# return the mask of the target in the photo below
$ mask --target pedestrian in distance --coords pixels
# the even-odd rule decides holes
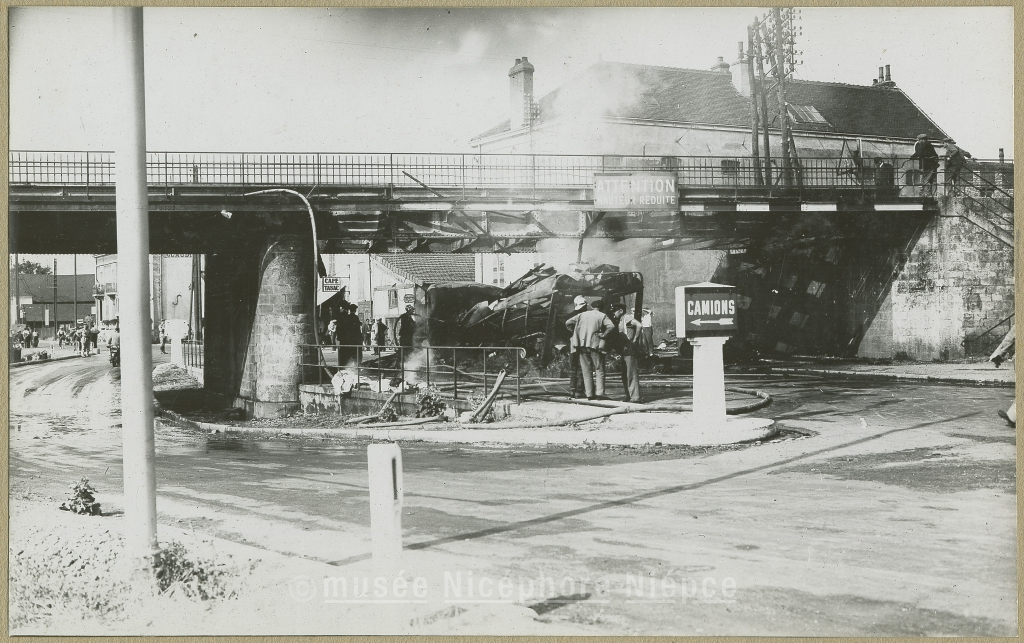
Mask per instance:
[[[342,302],[336,322],[338,338],[338,366],[343,367],[355,362],[357,357],[357,348],[361,343],[361,330],[358,318],[354,312],[358,307]]]
[[[388,344],[388,328],[383,318],[377,318],[375,326],[375,341],[376,345],[374,353],[379,355],[382,348]]]
[[[640,354],[645,358],[650,358],[654,352],[654,344],[653,339],[654,335],[653,318],[653,312],[649,309],[642,309],[641,326],[641,350]]]
[[[166,320],[161,320],[159,326],[158,333],[160,337],[160,348],[162,355],[167,353],[166,347],[169,342],[169,339],[166,333]]]
[[[89,328],[89,338],[91,345],[96,347],[97,354],[100,354],[99,337],[99,330],[95,323]]]
[[[620,373],[625,394],[624,402],[643,403],[640,393],[638,367],[639,340],[642,328],[641,323],[635,320],[632,314],[628,313],[624,304],[618,302],[612,306],[611,319],[615,325],[613,349],[621,356],[621,364]]]
[[[919,160],[921,164],[922,174],[921,184],[922,186],[922,196],[933,196],[935,192],[939,162],[938,154],[931,143],[929,142],[927,134],[920,134],[915,145],[915,152],[908,158],[911,160]]]
[[[396,326],[396,332],[399,346],[404,347],[412,347],[416,328],[416,322],[414,318],[414,306],[410,304],[405,306],[405,311],[398,319]]]
[[[570,345],[570,398],[574,399],[578,397],[582,394],[584,389],[580,361],[580,352],[573,349]],[[574,300],[574,309],[567,319],[572,319],[587,310],[588,305],[586,299],[582,296],[577,296]]]
[[[108,335],[107,340],[108,352],[110,356],[111,367],[120,367],[120,340],[119,325],[115,325]]]
[[[337,320],[332,317],[327,324],[326,329],[328,337],[328,343],[332,345],[337,345]]]
[[[952,137],[945,140],[946,148],[946,183],[952,191],[958,187],[962,187],[962,173],[967,163],[967,159],[972,158],[970,153],[958,147]]]
[[[583,378],[584,387],[588,400],[607,400],[605,393],[605,362],[606,338],[614,329],[614,325],[609,317],[603,311],[604,305],[602,301],[597,301],[590,305],[592,309],[582,312],[566,321],[566,327],[572,333],[570,345],[572,350],[580,353],[579,357]]]
[[[83,326],[80,330],[81,343],[82,347],[81,354],[82,357],[87,357],[91,355],[90,337],[89,332],[87,327]]]
[[[32,348],[38,348],[39,337],[39,333],[37,329],[33,329],[31,334]]]
[[[895,169],[892,163],[887,159],[883,157],[875,157],[876,166],[875,171],[875,186],[879,196],[883,198],[888,198],[892,196],[895,189]]]

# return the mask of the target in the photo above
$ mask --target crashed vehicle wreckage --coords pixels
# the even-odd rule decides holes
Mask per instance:
[[[584,271],[561,273],[542,263],[504,288],[476,283],[442,283],[428,286],[418,307],[419,318],[424,321],[418,327],[418,342],[438,346],[518,346],[526,349],[528,354],[546,364],[553,358],[554,347],[568,343],[569,334],[564,324],[574,311],[574,297],[601,298],[610,303],[635,294],[634,313],[639,319],[643,302],[643,275],[638,272],[620,272],[617,266],[603,264]]]

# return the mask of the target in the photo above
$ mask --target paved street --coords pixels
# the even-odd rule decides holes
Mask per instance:
[[[787,431],[778,442],[707,449],[672,448],[626,449],[502,448],[404,443],[406,567],[468,570],[495,577],[576,579],[558,591],[561,600],[533,606],[554,635],[563,627],[603,634],[916,635],[1013,635],[1016,631],[1015,434],[994,413],[1011,402],[1013,389],[902,383],[883,384],[797,376],[729,376],[727,384],[768,389],[776,401],[758,415],[777,419]],[[158,507],[160,522],[323,563],[341,574],[364,567],[370,550],[365,441],[208,435],[160,422],[157,427]],[[60,503],[69,483],[88,476],[106,513],[119,511],[122,478],[117,369],[112,371],[104,356],[27,367],[11,371],[11,499]],[[666,582],[695,588],[688,601],[663,593],[629,594],[630,584],[642,575],[663,590]],[[611,591],[597,593],[582,583],[606,578]]]

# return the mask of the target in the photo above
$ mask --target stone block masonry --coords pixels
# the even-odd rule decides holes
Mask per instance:
[[[314,343],[312,307],[314,296],[311,241],[297,235],[279,235],[269,239],[259,267],[259,284],[256,307],[235,405],[243,408],[253,417],[276,417],[299,410],[298,386],[301,380],[301,345]]]
[[[967,219],[970,204],[961,199],[947,198],[940,203],[940,215],[929,223],[913,248],[903,269],[893,281],[884,306],[885,319],[876,318],[861,344],[860,356],[880,358],[903,356],[926,361],[960,359],[965,357],[963,341],[984,332],[1014,312],[1014,264],[1013,249]]]

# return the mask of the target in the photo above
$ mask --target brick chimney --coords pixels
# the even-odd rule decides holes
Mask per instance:
[[[744,45],[741,40],[738,44],[738,58],[730,67],[733,85],[740,94],[746,97],[750,97],[750,87],[746,53],[744,51]]]
[[[730,73],[730,65],[724,61],[724,56],[718,56],[716,62],[711,69],[713,71],[725,73]]]
[[[893,89],[897,86],[891,79],[890,70],[890,66],[886,64],[883,68],[881,65],[878,69],[878,77],[872,81],[872,87],[882,89]]]
[[[534,67],[525,56],[517,59],[509,72],[510,82],[510,128],[514,131],[530,124],[532,120],[533,90],[533,77]]]

